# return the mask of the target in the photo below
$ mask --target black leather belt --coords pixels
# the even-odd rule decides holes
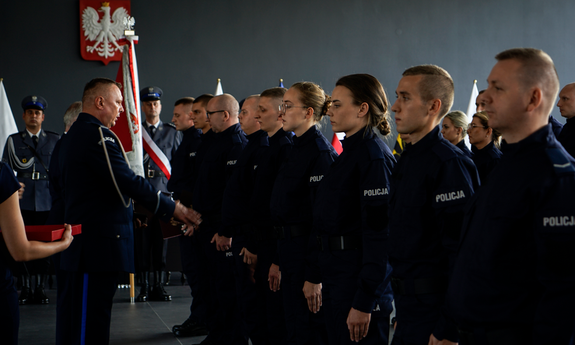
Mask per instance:
[[[329,236],[331,237],[318,236],[318,240],[322,251],[335,250],[354,250],[362,248],[362,237],[357,235],[349,235],[347,236]]]
[[[18,172],[18,177],[24,178],[28,178],[34,180],[46,180],[48,179],[48,175],[46,174],[40,174],[39,172],[29,173],[24,173]]]
[[[302,236],[309,235],[311,231],[311,227],[307,226],[289,225],[284,226],[274,226],[274,229],[279,239],[294,238]]]
[[[446,291],[448,286],[448,278],[443,276],[438,277],[415,279],[405,279],[405,280],[392,277],[391,279],[391,283],[394,293],[400,295],[416,295],[421,294],[442,293]]]
[[[475,331],[471,331],[462,329],[458,329],[460,339],[459,342],[460,345],[502,345],[527,344],[532,343],[532,327],[522,326],[513,327],[492,329],[479,329]]]
[[[146,174],[147,178],[153,178],[165,176],[165,175],[161,170],[157,170],[149,169]]]

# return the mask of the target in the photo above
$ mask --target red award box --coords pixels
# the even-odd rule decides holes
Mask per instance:
[[[33,240],[47,242],[51,242],[59,240],[62,238],[65,229],[63,224],[61,225],[49,225],[29,226],[25,226],[26,233],[28,240]],[[71,225],[72,235],[76,235],[81,234],[81,224]]]

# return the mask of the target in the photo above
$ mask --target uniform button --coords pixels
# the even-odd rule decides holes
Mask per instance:
[[[120,235],[115,236],[118,238],[120,238]]]

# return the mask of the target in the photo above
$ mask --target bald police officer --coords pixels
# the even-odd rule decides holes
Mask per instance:
[[[30,95],[23,99],[22,103],[23,113],[23,118],[26,128],[22,131],[11,135],[7,140],[3,154],[2,161],[8,164],[17,174],[18,179],[23,186],[24,190],[20,206],[25,225],[44,225],[49,215],[51,206],[51,199],[49,189],[48,173],[52,152],[59,137],[58,133],[42,130],[42,124],[45,118],[44,112],[48,105],[46,100],[42,96]],[[19,299],[19,304],[38,303],[50,303],[44,292],[44,285],[48,276],[49,266],[49,258],[23,263],[18,263],[15,269],[15,274],[21,279],[22,287]],[[36,288],[32,291],[30,283],[30,274],[36,275]]]

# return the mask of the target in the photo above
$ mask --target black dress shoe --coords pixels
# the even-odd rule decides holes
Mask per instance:
[[[172,329],[172,331],[175,336],[182,337],[200,336],[207,335],[208,331],[205,325],[199,323],[188,318],[183,324],[179,325],[175,325]]]
[[[33,303],[33,295],[30,288],[28,287],[22,287],[21,292],[18,299],[19,303],[19,305],[24,305]]]
[[[152,287],[148,297],[150,301],[171,301],[172,299],[170,295],[166,292],[161,284],[157,284]]]
[[[34,303],[39,304],[49,304],[50,300],[49,299],[46,295],[43,287],[39,286],[38,285],[35,289],[34,296]]]

